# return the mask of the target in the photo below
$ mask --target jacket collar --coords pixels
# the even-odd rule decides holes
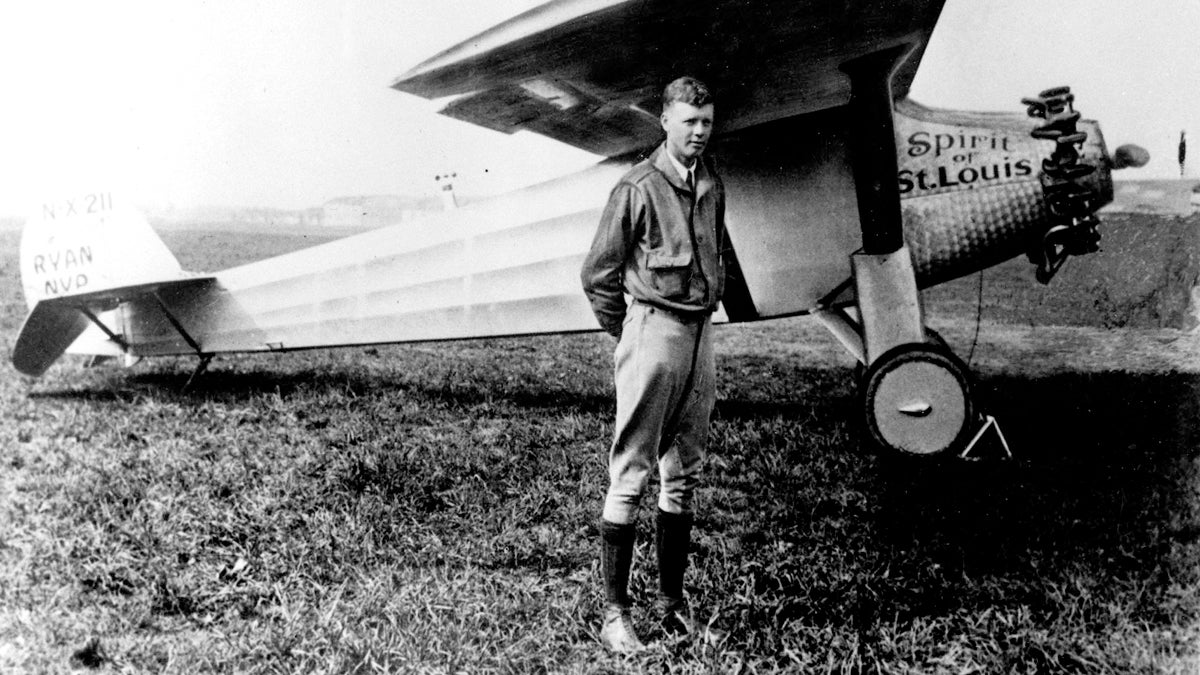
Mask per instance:
[[[689,193],[690,191],[684,180],[679,174],[669,156],[664,142],[657,147],[650,157],[651,163],[666,179],[670,184],[680,191]],[[697,200],[713,188],[713,180],[702,155],[698,160],[694,169],[697,186]]]

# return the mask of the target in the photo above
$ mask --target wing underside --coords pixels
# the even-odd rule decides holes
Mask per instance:
[[[658,93],[664,83],[686,73],[706,81],[719,93],[722,127],[726,131],[846,104],[850,83],[838,67],[854,57],[906,43],[915,51],[895,75],[892,89],[898,98],[905,95],[942,6],[942,0],[913,0],[886,3],[834,2],[815,0],[711,0],[556,0],[512,19],[416,66],[393,83],[395,89],[433,99],[448,98],[443,114],[502,132],[532,131],[601,155],[613,156],[651,146],[660,137]]]

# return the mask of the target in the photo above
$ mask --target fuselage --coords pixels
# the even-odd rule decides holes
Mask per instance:
[[[596,330],[596,322],[581,291],[578,273],[610,189],[639,157],[609,159],[583,172],[429,217],[216,273],[215,283],[162,291],[159,302],[142,297],[124,302],[105,318],[125,337],[131,355],[146,356],[196,352],[164,313],[164,305],[206,353],[303,349],[317,347]],[[717,319],[741,321],[800,314],[854,299],[849,256],[862,245],[853,177],[846,155],[847,119],[836,109],[772,122],[716,137],[709,151],[728,193],[727,226],[743,281],[739,292],[729,296]],[[1040,180],[1040,162],[1052,152],[1054,143],[1031,138],[1032,121],[1022,115],[934,111],[904,100],[897,107],[895,118],[900,191],[905,234],[921,286],[930,286],[1020,255],[1046,229],[1047,210]],[[1088,135],[1083,154],[1098,170],[1087,180],[1103,202],[1111,199],[1110,163],[1097,125],[1083,123]],[[92,327],[71,349],[94,354],[110,338]]]

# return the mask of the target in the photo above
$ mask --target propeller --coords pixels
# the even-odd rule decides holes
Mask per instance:
[[[1112,159],[1112,169],[1138,168],[1146,165],[1150,159],[1150,154],[1146,149],[1134,144],[1125,144],[1118,147],[1113,154]]]

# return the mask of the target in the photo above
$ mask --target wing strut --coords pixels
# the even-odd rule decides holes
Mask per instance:
[[[95,325],[102,331],[128,355],[129,345],[122,335],[116,333],[100,320],[98,316],[84,305],[80,305],[76,308],[82,313]]]
[[[151,295],[167,320],[195,352],[199,360],[197,366],[185,384],[182,390],[187,391],[198,377],[205,372],[214,355],[204,352],[199,344],[187,331],[170,310],[157,292],[152,292]]]

